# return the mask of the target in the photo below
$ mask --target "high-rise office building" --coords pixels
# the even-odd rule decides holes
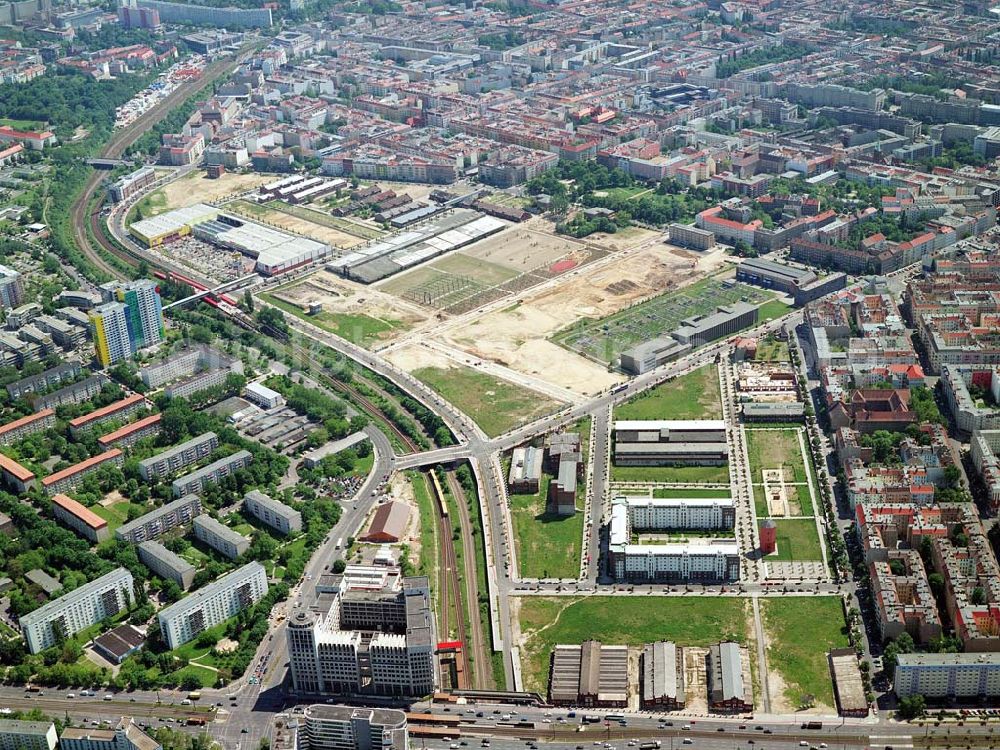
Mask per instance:
[[[119,302],[107,302],[93,309],[89,315],[93,329],[94,340],[97,357],[101,364],[106,367],[113,365],[132,356],[134,352],[128,330],[126,306]]]
[[[288,621],[287,634],[289,662],[293,684],[297,690],[309,693],[367,693],[396,696],[418,696],[434,691],[436,672],[434,623],[426,577],[402,577],[399,570],[361,566],[348,566],[343,575],[322,575],[316,586],[320,612],[299,610]]]

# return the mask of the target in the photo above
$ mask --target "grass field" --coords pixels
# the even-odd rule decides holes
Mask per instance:
[[[121,500],[109,506],[95,505],[88,508],[108,522],[109,533],[113,534],[116,529],[126,522],[129,510],[132,504],[125,500]],[[145,510],[143,507],[139,510]]]
[[[781,317],[788,313],[792,309],[791,306],[777,300],[770,300],[759,306],[758,315],[758,322],[761,323]]]
[[[551,477],[545,474],[540,485],[539,493],[532,495],[510,495],[511,510],[520,575],[525,578],[575,578],[579,577],[584,515],[581,508],[574,516],[564,517],[546,513],[546,499]]]
[[[302,319],[356,344],[366,347],[381,339],[385,333],[405,327],[401,321],[377,319],[363,314],[334,313],[325,310],[317,315],[309,315],[299,307],[279,299],[269,293],[260,295],[268,302],[286,312]]]
[[[802,518],[798,519],[775,519],[777,534],[777,554],[765,558],[770,561],[822,561],[822,550],[816,527],[815,520],[811,518]]]
[[[624,420],[681,419],[721,418],[722,410],[718,369],[713,365],[709,365],[657,386],[614,408],[614,418]]]
[[[717,466],[612,466],[610,472],[610,479],[614,482],[646,482],[712,484],[728,484],[730,480],[728,465]]]
[[[747,447],[751,477],[754,483],[762,482],[762,470],[767,469],[776,469],[780,466],[784,468],[786,480],[798,483],[807,481],[806,469],[797,431],[788,429],[777,430],[765,429],[749,429],[744,431]]]
[[[785,697],[794,706],[801,704],[803,696],[814,695],[815,701],[831,708],[835,707],[833,688],[826,654],[832,649],[849,646],[842,604],[838,597],[799,597],[785,599],[763,599],[760,604],[762,617],[768,640],[767,656],[768,668],[780,674],[785,684]]]
[[[520,623],[524,641],[521,651],[525,689],[545,693],[550,655],[554,645],[560,643],[581,643],[590,638],[607,643],[637,646],[658,640],[671,640],[686,646],[707,646],[714,642],[730,639],[746,643],[747,601],[736,598],[689,598],[681,599],[670,597],[597,597],[580,599],[568,598],[521,597],[520,602]]]
[[[655,498],[722,498],[727,499],[731,497],[731,491],[727,488],[723,489],[707,488],[686,489],[682,488],[654,488],[651,495]]]
[[[464,367],[441,368],[437,367],[426,367],[413,370],[412,375],[440,393],[442,397],[466,413],[492,438],[558,409],[560,403],[543,395],[485,373]]]
[[[552,339],[557,343],[592,359],[607,363],[617,363],[620,353],[634,345],[666,334],[675,329],[688,317],[714,312],[717,306],[744,300],[752,304],[762,304],[772,299],[772,293],[740,283],[727,286],[717,276],[699,281],[682,289],[668,292],[627,309],[599,319],[585,319],[555,334]],[[770,315],[789,308],[784,305],[768,307],[766,312]],[[760,319],[764,319],[765,311],[762,307]]]
[[[785,362],[789,361],[789,350],[788,343],[774,338],[766,338],[759,341],[758,344],[755,359],[757,361],[778,361]]]
[[[29,131],[39,131],[44,130],[46,126],[45,122],[41,121],[26,120],[7,118],[0,118],[0,125],[4,126],[8,126],[16,130]]]
[[[411,472],[407,475],[413,489],[419,511],[420,523],[420,549],[419,556],[416,561],[411,561],[419,575],[428,576],[434,584],[432,588],[436,593],[437,549],[437,532],[434,522],[435,514],[429,486],[424,474],[417,472]]]

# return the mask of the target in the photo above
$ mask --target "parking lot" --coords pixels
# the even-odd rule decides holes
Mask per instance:
[[[288,454],[302,443],[317,425],[306,417],[298,414],[285,405],[268,410],[257,409],[241,419],[236,424],[237,430],[245,437],[251,438],[277,451]]]

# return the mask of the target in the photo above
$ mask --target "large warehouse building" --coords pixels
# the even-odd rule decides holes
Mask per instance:
[[[683,465],[722,465],[728,462],[728,449],[725,420],[619,420],[614,423],[614,460],[616,465],[627,466]]]
[[[256,272],[269,276],[286,272],[324,257],[332,252],[329,245],[285,231],[222,213],[210,205],[199,203],[134,223],[129,228],[130,233],[149,248],[162,246],[189,234],[223,248],[237,251],[256,260]]]

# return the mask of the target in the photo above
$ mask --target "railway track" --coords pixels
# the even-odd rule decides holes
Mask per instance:
[[[113,277],[121,273],[101,255],[101,251],[93,246],[88,235],[88,226],[95,241],[105,252],[131,266],[137,266],[141,259],[131,252],[118,246],[105,234],[100,215],[103,200],[99,201],[91,212],[90,205],[94,195],[104,179],[104,174],[95,170],[85,183],[83,189],[71,208],[70,216],[74,241],[91,263],[105,273]],[[181,85],[162,101],[138,118],[135,122],[113,134],[100,153],[101,158],[117,159],[148,130],[189,97],[202,91],[221,77],[228,74],[244,59],[244,54],[236,59],[219,61],[209,64],[198,79]],[[152,267],[156,265],[151,259],[146,259]]]
[[[458,563],[454,545],[453,530],[445,493],[435,472],[430,471],[435,499],[434,507],[437,511],[437,524],[441,541],[440,549],[439,586],[441,594],[441,623],[439,632],[449,636],[453,632],[462,645],[461,649],[456,653],[456,680],[452,687],[456,689],[466,689],[470,687],[471,674],[467,651],[469,647],[462,604]]]
[[[479,608],[479,596],[476,547],[477,539],[472,533],[472,524],[465,492],[453,471],[447,471],[446,478],[450,489],[456,500],[461,535],[465,552],[464,567],[468,615],[472,633],[471,642],[465,644],[465,648],[472,651],[474,667],[471,671],[471,678],[475,689],[493,689],[491,660],[486,648]]]

